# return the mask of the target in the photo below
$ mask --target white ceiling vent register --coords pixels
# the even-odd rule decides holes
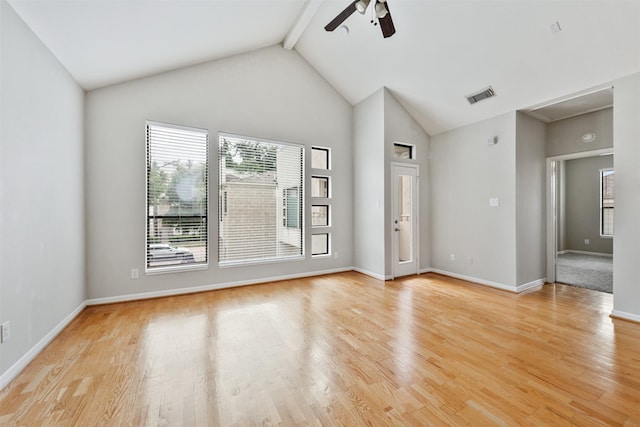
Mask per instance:
[[[474,104],[485,99],[496,96],[495,92],[491,86],[488,87],[478,92],[466,96],[467,101],[468,99],[469,104]]]

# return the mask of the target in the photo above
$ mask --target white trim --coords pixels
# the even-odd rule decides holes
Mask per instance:
[[[87,305],[86,301],[83,302],[60,322],[28,351],[15,363],[0,376],[0,390],[7,386],[49,343],[67,326],[82,312]]]
[[[293,279],[323,275],[354,270],[352,267],[345,267],[335,269],[279,276],[269,277],[265,277],[257,279],[241,281],[213,284],[201,286],[182,288],[131,294],[111,297],[107,297],[90,299],[86,301],[87,306],[116,303],[155,298],[188,294],[215,290],[252,285]]]
[[[640,315],[626,312],[614,309],[611,312],[610,316],[614,318],[618,318],[624,320],[640,323]]]
[[[525,291],[542,285],[547,282],[546,278],[542,278],[531,282],[513,287],[513,286],[488,281],[481,279],[471,277],[448,272],[447,271],[431,268],[420,269],[420,274],[424,274],[432,272],[443,275],[457,278],[471,282],[513,292],[520,293]]]
[[[610,82],[595,86],[591,88],[576,92],[570,95],[560,97],[540,103],[530,107],[523,111],[528,112],[534,112],[537,110],[558,104],[559,103],[564,102],[595,93],[605,90],[613,88],[613,84]]]
[[[369,271],[361,268],[356,267],[352,267],[351,270],[361,273],[379,280],[387,281],[385,280],[392,280],[393,278],[391,275],[387,276]]]
[[[566,250],[561,252],[557,254],[562,254],[571,253],[588,255],[604,257],[608,257],[612,258],[613,254],[594,252],[585,251],[577,250]]]
[[[547,157],[547,161],[555,161],[568,160],[606,155],[613,154],[613,147],[609,147],[611,148],[607,148],[592,150],[566,154],[549,157]]]
[[[546,234],[547,240],[546,244],[547,250],[547,279],[551,282],[555,282],[556,278],[556,264],[557,244],[557,234],[556,236],[558,207],[556,205],[556,195],[557,169],[556,164],[561,161],[605,155],[609,155],[614,153],[613,147],[607,148],[559,155],[546,158],[546,198],[547,210],[546,219],[547,227]]]
[[[516,287],[517,291],[515,292],[519,293],[544,285],[546,282],[546,278],[541,278],[521,285],[517,285]]]
[[[491,287],[499,289],[516,293],[520,292],[526,289],[519,290],[516,286],[504,284],[473,277],[438,269],[433,269],[433,268],[429,271],[436,273],[447,276],[463,280],[477,284],[485,285]]]

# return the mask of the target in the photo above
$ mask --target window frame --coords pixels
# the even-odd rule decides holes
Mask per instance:
[[[161,122],[146,120],[145,125],[146,176],[145,177],[145,209],[146,213],[145,226],[145,253],[144,257],[145,275],[151,275],[173,273],[185,271],[201,270],[205,270],[209,268],[210,256],[210,247],[209,243],[210,231],[210,224],[211,220],[209,207],[210,197],[210,173],[209,148],[210,142],[208,129],[187,126]],[[204,216],[199,216],[196,218],[205,218],[206,224],[206,229],[203,238],[205,245],[205,262],[181,263],[159,266],[150,266],[149,254],[150,246],[158,243],[150,243],[149,236],[149,223],[150,219],[149,198],[149,193],[150,153],[150,136],[149,138],[150,127],[155,127],[173,129],[204,134],[205,138],[205,165],[206,169],[205,188]]]
[[[310,240],[310,253],[312,259],[321,258],[327,258],[332,256],[332,230],[333,224],[332,217],[333,213],[332,198],[333,184],[332,159],[332,150],[326,147],[312,146],[311,165],[312,174],[309,178],[311,202],[309,206],[311,235]],[[314,225],[313,210],[315,206],[320,207],[326,207],[327,213],[326,224],[320,225]],[[324,152],[326,156],[326,168],[321,168],[313,167],[313,150]],[[313,248],[314,239],[322,235],[326,236],[326,252],[318,253],[314,253]],[[326,182],[326,195],[313,195],[314,188],[314,179],[323,180]]]
[[[311,254],[312,258],[323,257],[330,257],[331,255],[331,233],[327,231],[326,232],[320,233],[316,233],[312,234],[311,239]],[[318,253],[314,253],[313,248],[313,240],[314,236],[326,236],[326,252]]]
[[[330,199],[331,197],[331,177],[324,175],[316,174],[312,174],[311,177],[311,197],[315,199]],[[313,195],[313,180],[315,179],[320,180],[324,180],[326,183],[326,196],[321,196]]]
[[[611,209],[613,214],[615,215],[615,172],[614,168],[603,168],[599,170],[599,234],[601,238],[613,238],[615,232],[613,229],[613,222],[611,226],[612,228],[612,233],[605,233],[605,214],[604,216],[605,209]],[[613,172],[608,175],[613,175],[613,191],[614,195],[611,200],[612,200],[612,206],[608,207],[604,207],[605,191],[605,177],[607,172]]]
[[[331,227],[331,207],[330,203],[326,202],[328,203],[312,203],[311,208],[311,227],[314,228],[324,228]],[[326,224],[316,225],[313,224],[313,208],[316,207],[322,207],[326,208]]]
[[[311,149],[311,168],[313,169],[327,171],[331,170],[331,149],[329,148],[316,146],[312,146]],[[327,166],[326,168],[317,168],[313,166],[313,163],[314,151],[320,151],[325,153],[326,162]]]
[[[416,158],[416,146],[413,144],[398,142],[394,142],[393,145],[394,151],[393,156],[395,159],[402,160],[415,160]],[[409,157],[403,157],[396,155],[396,147],[400,148],[408,148],[409,150]]]
[[[294,255],[227,260],[221,260],[220,240],[223,236],[220,230],[221,224],[220,220],[216,227],[218,234],[218,245],[217,266],[220,268],[239,267],[264,264],[288,262],[305,259],[306,255],[306,244],[307,240],[305,235],[306,231],[305,223],[306,219],[304,206],[306,206],[307,201],[305,196],[306,166],[305,168],[306,156],[306,147],[302,144],[272,140],[222,132],[218,132],[218,157],[220,154],[220,139],[226,138],[256,143],[262,143],[271,145],[286,146],[300,149],[300,177],[299,184],[295,186],[298,191],[299,197],[299,226],[296,228],[288,228],[286,223],[286,206],[281,204],[279,207],[277,198],[283,196],[284,191],[276,192],[276,211],[280,210],[283,215],[283,221],[276,221],[276,227],[281,226],[286,229],[297,230],[301,233],[300,242],[300,253]],[[221,167],[221,158],[219,156],[218,160],[218,206],[220,210],[220,194],[222,183],[221,176],[222,172]],[[228,217],[228,196],[225,200],[225,210],[224,217]],[[289,186],[279,190],[283,190],[293,187]],[[220,219],[225,219],[221,215]],[[278,235],[275,236],[277,241]]]

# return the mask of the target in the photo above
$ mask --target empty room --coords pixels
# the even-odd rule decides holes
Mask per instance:
[[[640,1],[232,0],[0,0],[0,426],[55,426],[440,425],[640,425]]]

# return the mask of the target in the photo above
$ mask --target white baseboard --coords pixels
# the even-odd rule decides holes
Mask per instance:
[[[520,293],[530,289],[538,287],[543,285],[547,281],[546,278],[541,278],[521,285],[517,285],[516,287],[517,291],[516,292]]]
[[[577,250],[565,250],[567,251],[562,251],[562,254],[569,253],[579,254],[596,256],[607,257],[613,257],[613,254],[594,252],[585,251]]]
[[[613,309],[610,315],[612,317],[634,322],[636,323],[640,323],[640,315]]]
[[[432,272],[451,277],[467,281],[478,284],[489,286],[495,288],[512,292],[517,293],[519,292],[517,287],[512,285],[508,285],[500,283],[473,277],[438,269],[431,268],[433,269],[428,269]]]
[[[393,278],[390,276],[386,276],[376,273],[360,268],[356,267],[352,267],[351,270],[356,271],[358,272],[377,279],[381,280],[383,281],[390,280]]]
[[[474,283],[488,286],[512,292],[519,293],[542,285],[547,282],[545,277],[528,283],[516,286],[507,285],[482,279],[472,277],[433,268],[420,269],[420,274],[432,272],[460,279]]]
[[[88,306],[132,301],[171,296],[181,295],[222,289],[252,285],[271,282],[294,279],[342,272],[349,271],[353,271],[351,266],[342,268],[304,273],[270,277],[241,281],[221,283],[201,286],[166,290],[132,294],[110,297],[97,298],[86,300]]]
[[[0,377],[0,391],[6,386],[32,361],[56,336],[82,312],[86,306],[86,301],[82,303],[60,322],[15,363],[5,372]]]

